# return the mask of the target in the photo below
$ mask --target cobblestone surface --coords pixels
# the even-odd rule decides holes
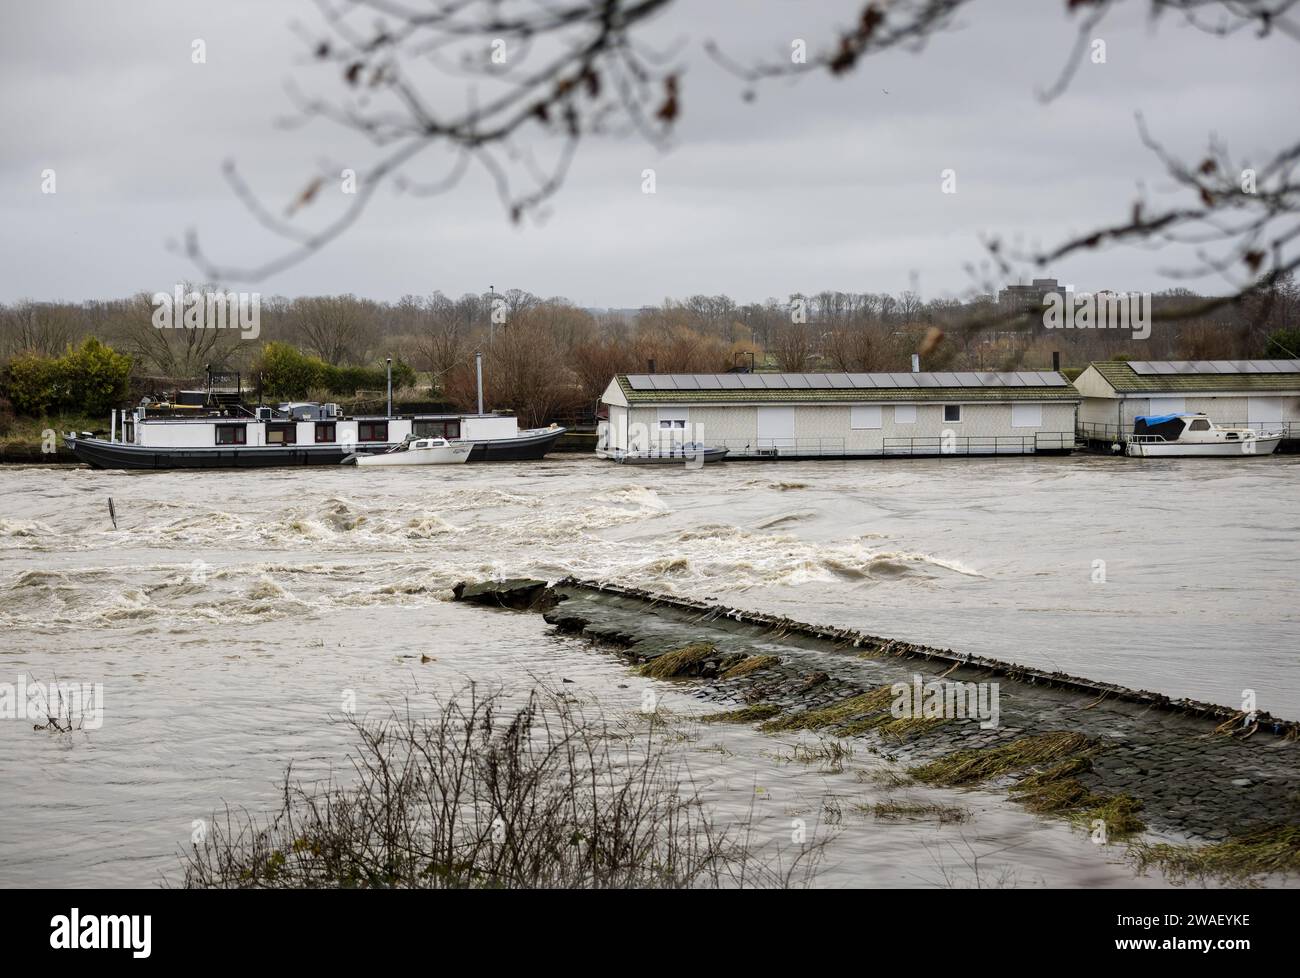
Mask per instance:
[[[884,685],[932,681],[997,684],[1000,722],[994,729],[982,729],[978,718],[956,718],[921,727],[899,742],[873,731],[860,735],[878,750],[910,766],[964,749],[1000,745],[1028,735],[1064,731],[1083,734],[1100,745],[1090,769],[1076,775],[1094,793],[1132,796],[1143,803],[1141,815],[1151,828],[1213,842],[1260,824],[1300,823],[1300,746],[1295,725],[1264,716],[1252,729],[1225,707],[1181,701],[1070,677],[1038,673],[1007,664],[838,630],[823,630],[792,621],[570,581],[547,587],[540,581],[515,580],[457,588],[458,599],[495,606],[540,612],[557,629],[617,648],[633,662],[644,662],[692,643],[710,642],[717,650],[684,681],[695,684],[695,695],[726,710],[762,702],[790,714],[826,707]],[[780,661],[736,678],[720,678],[727,668],[751,655],[774,655]],[[1216,732],[1226,722],[1235,734]]]

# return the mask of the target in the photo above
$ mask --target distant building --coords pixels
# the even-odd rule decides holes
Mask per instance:
[[[1052,278],[1034,279],[1031,285],[1020,284],[1007,286],[1000,291],[998,297],[999,305],[1009,310],[1042,309],[1048,295],[1054,293],[1065,298],[1066,288],[1058,284],[1057,280]]]
[[[601,398],[610,418],[601,435],[601,449],[610,453],[658,453],[690,442],[728,449],[729,458],[914,455],[1033,454],[1072,451],[1078,393],[1059,373],[1047,371],[1011,372],[666,374],[616,375]]]
[[[1122,439],[1131,433],[1136,416],[1193,413],[1203,413],[1219,425],[1241,425],[1272,432],[1281,430],[1289,439],[1300,437],[1300,359],[1229,361],[1107,361],[1091,363],[1073,383],[1082,398],[1079,412],[1080,434],[1093,439]]]

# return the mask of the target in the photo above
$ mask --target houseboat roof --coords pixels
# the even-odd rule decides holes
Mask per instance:
[[[1079,401],[1080,395],[1060,373],[1051,371],[1001,372],[785,373],[669,374],[619,374],[614,379],[629,404],[690,403],[765,403],[943,401]]]
[[[1189,393],[1276,392],[1300,389],[1300,360],[1277,360],[1187,361],[1103,361],[1091,363],[1089,369],[1095,370],[1115,391],[1122,393]]]

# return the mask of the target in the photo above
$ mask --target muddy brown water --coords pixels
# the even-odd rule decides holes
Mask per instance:
[[[1233,705],[1251,688],[1262,710],[1300,718],[1298,459],[1131,461],[1097,458],[726,464],[699,470],[626,468],[565,456],[540,463],[374,472],[346,468],[217,473],[113,473],[50,466],[0,469],[0,679],[104,683],[104,726],[69,736],[35,731],[21,719],[0,721],[0,884],[147,885],[176,874],[178,846],[222,803],[261,810],[276,803],[276,781],[290,760],[305,777],[345,771],[349,735],[338,719],[347,693],[365,714],[474,679],[521,692],[537,680],[559,684],[614,717],[635,714],[649,688],[679,717],[706,709],[685,686],[634,677],[617,656],[549,632],[540,618],[451,604],[449,589],[458,579],[520,575],[604,579],[1063,670],[1077,675]],[[743,728],[695,725],[685,718],[670,741],[721,821],[752,818],[756,844],[788,859],[795,820],[833,836],[818,878],[824,885],[1133,885],[1117,848],[1097,846],[1064,824],[1031,817],[996,793],[883,788],[872,778],[888,762],[860,750],[840,771],[792,760],[795,742]],[[954,802],[973,814],[962,824],[878,822],[859,806],[901,797]],[[114,498],[118,528],[109,523],[107,497]]]

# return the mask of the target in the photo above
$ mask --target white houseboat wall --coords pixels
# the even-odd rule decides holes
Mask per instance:
[[[1080,396],[1078,439],[1090,447],[1102,451],[1122,451],[1132,436],[1136,417],[1181,414],[1203,414],[1216,425],[1232,428],[1250,428],[1262,434],[1282,434],[1280,451],[1300,452],[1300,360],[1241,360],[1235,361],[1093,361],[1073,383]]]
[[[1049,371],[1004,372],[637,374],[615,376],[601,398],[609,416],[599,429],[597,455],[615,459],[628,454],[666,452],[685,442],[727,449],[727,460],[745,458],[918,456],[1068,453],[1073,449],[1078,394],[1061,374]]]

